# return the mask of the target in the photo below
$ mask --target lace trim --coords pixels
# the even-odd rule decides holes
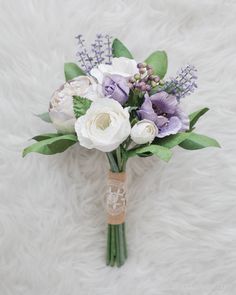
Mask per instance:
[[[125,212],[126,211],[127,203],[127,199],[126,186],[125,181],[114,179],[109,178],[108,180],[107,189],[104,199],[105,208],[108,214],[112,216],[120,215],[120,214]]]

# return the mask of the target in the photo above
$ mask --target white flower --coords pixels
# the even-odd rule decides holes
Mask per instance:
[[[105,152],[109,152],[115,150],[130,134],[131,127],[130,125],[128,108],[123,109],[121,105],[116,101],[112,99],[108,98],[102,98],[98,100],[93,102],[88,110],[85,115],[78,118],[75,124],[75,130],[77,134],[80,144],[85,147],[89,149],[95,148],[101,151]]]
[[[73,109],[73,96],[82,96],[92,100],[96,100],[98,98],[102,96],[100,89],[97,83],[92,78],[85,76],[80,76],[76,78],[63,84],[59,89],[55,91],[51,98],[49,110],[49,115],[51,119],[53,124],[58,131],[62,133],[70,133],[74,132],[74,124],[76,120]]]
[[[137,62],[133,59],[131,59],[123,57],[118,57],[120,58],[113,58],[112,60],[112,64],[110,65],[104,64],[100,64],[99,63],[98,68],[93,68],[90,73],[93,76],[97,79],[98,83],[102,84],[104,77],[107,76],[113,75],[113,74],[122,76],[126,78],[128,78],[134,76],[138,71],[137,66]]]
[[[131,139],[137,144],[141,144],[150,143],[153,141],[157,134],[158,130],[154,123],[152,121],[146,120],[141,120],[134,125],[131,130]]]

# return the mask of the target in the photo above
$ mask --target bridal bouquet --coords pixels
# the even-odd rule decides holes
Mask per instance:
[[[204,108],[187,115],[181,107],[181,100],[196,89],[196,68],[191,65],[184,66],[173,78],[164,79],[167,69],[167,55],[165,51],[156,51],[146,58],[144,62],[137,63],[130,52],[122,42],[107,35],[98,34],[90,49],[86,48],[82,35],[78,35],[78,50],[77,55],[80,67],[74,63],[65,63],[64,68],[66,82],[57,89],[52,95],[48,112],[38,115],[42,119],[53,124],[57,132],[38,135],[32,138],[37,142],[24,149],[23,156],[33,152],[49,155],[63,152],[75,143],[89,149],[96,149],[106,153],[110,168],[107,178],[107,187],[104,199],[107,216],[108,229],[107,234],[107,252],[106,257],[107,265],[114,266],[121,266],[127,258],[127,252],[125,230],[125,219],[127,204],[126,175],[126,165],[129,158],[136,156],[143,157],[156,156],[165,161],[169,161],[172,154],[172,148],[179,146],[184,149],[191,150],[201,149],[210,146],[219,147],[218,141],[195,132],[195,125],[200,117],[207,112],[209,108]]]

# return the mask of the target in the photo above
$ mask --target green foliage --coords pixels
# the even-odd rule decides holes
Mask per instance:
[[[77,141],[77,136],[73,134],[68,134],[66,135],[61,135],[50,137],[46,139],[42,139],[44,138],[42,137],[46,135],[41,135],[42,140],[35,143],[31,145],[23,150],[23,157],[27,155],[29,153],[34,152],[46,155],[50,155],[63,152],[64,151],[72,145],[76,143],[78,140]],[[41,139],[37,135],[36,140],[37,140]]]
[[[83,116],[87,111],[91,105],[92,101],[86,98],[78,96],[73,96],[73,106],[75,117],[78,118],[81,116]]]
[[[74,79],[76,77],[86,75],[86,74],[79,66],[74,63],[65,63],[64,66],[64,72],[66,81]]]
[[[204,148],[209,147],[220,147],[219,143],[214,139],[209,137],[192,132],[186,140],[182,141],[179,145],[183,148],[189,150],[195,150]]]
[[[145,61],[145,62],[153,67],[154,73],[154,74],[159,76],[161,79],[164,78],[165,75],[167,71],[168,64],[168,60],[167,55],[165,51],[154,51]]]
[[[163,138],[155,138],[153,144],[157,144],[165,147],[170,149],[178,145],[189,137],[191,133],[187,132],[181,132],[183,133],[179,133],[172,135],[167,136]]]
[[[62,135],[64,134],[54,133],[48,133],[44,134],[38,135],[32,138],[33,139],[37,141],[41,141],[47,139],[57,137]]]
[[[142,157],[154,155],[167,162],[169,161],[172,155],[171,150],[163,146],[151,144],[151,145],[140,147],[127,151],[127,154],[128,158],[132,157],[137,155]]]
[[[47,112],[40,114],[36,114],[36,116],[40,118],[42,120],[48,123],[52,123],[51,119],[49,115],[49,112]]]
[[[193,128],[195,124],[196,124],[200,117],[204,115],[208,110],[209,112],[209,108],[203,108],[199,110],[190,114],[189,116],[190,122],[190,130],[191,130],[195,129]]]
[[[126,47],[120,40],[116,39],[115,38],[112,44],[112,49],[113,57],[125,57],[131,59],[133,59],[133,57],[129,50]]]
[[[127,101],[127,106],[132,107],[132,109],[136,107],[137,108],[141,106],[144,101],[144,94],[138,90],[137,89],[135,90],[131,90],[129,94],[128,103]]]

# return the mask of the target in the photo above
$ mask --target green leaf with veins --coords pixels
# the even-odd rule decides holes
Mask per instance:
[[[73,96],[73,106],[75,117],[78,118],[84,115],[90,107],[92,102],[92,101],[86,98],[78,96]]]

